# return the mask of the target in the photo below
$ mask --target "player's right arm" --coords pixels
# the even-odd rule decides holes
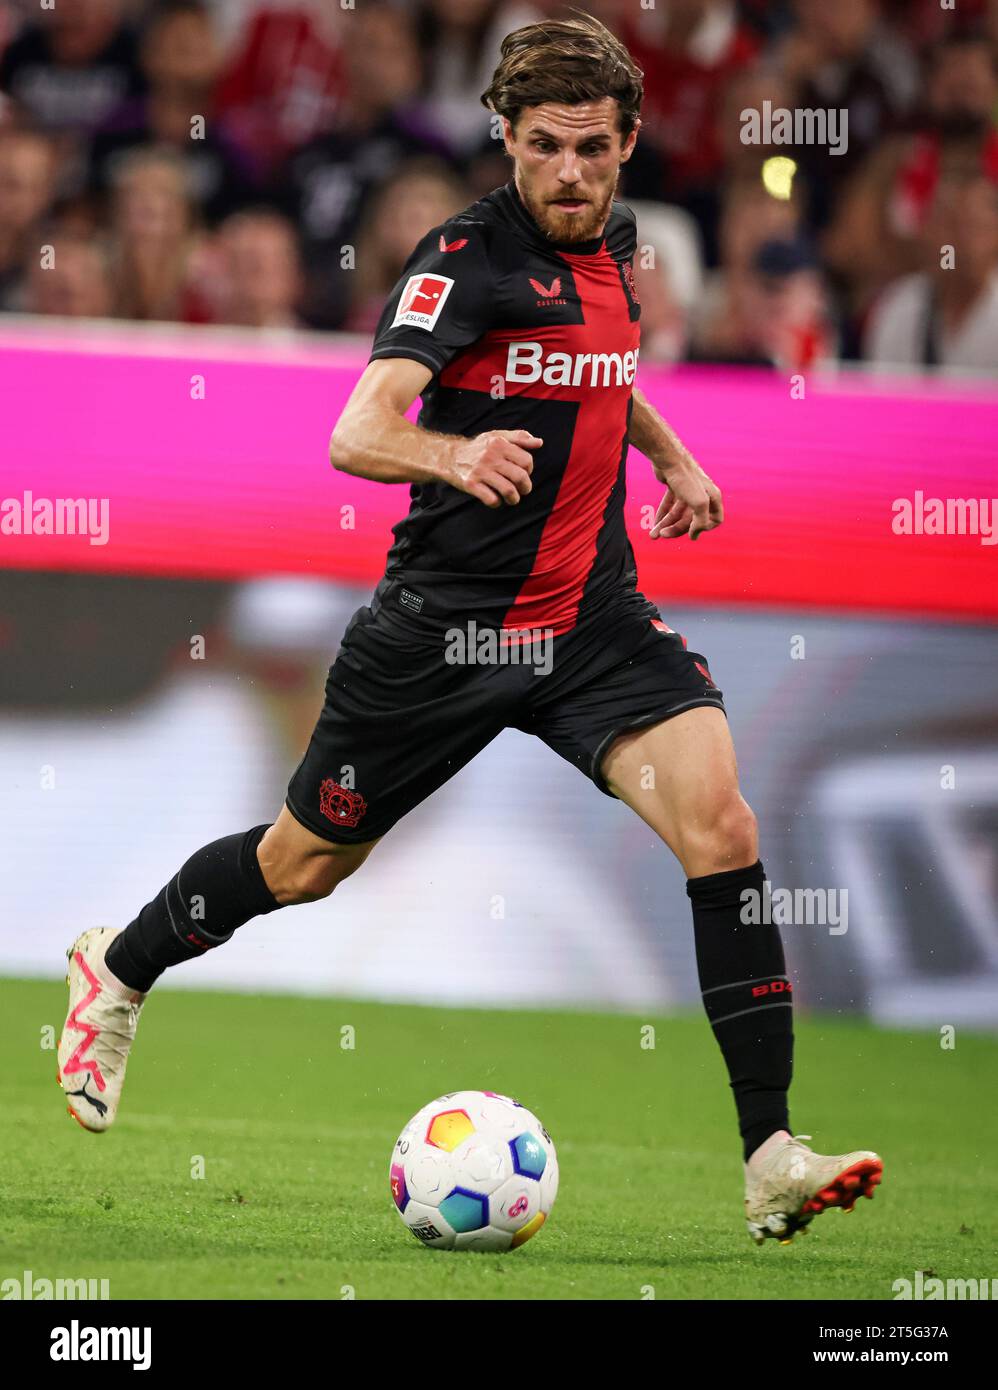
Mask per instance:
[[[419,428],[404,417],[414,401],[449,363],[483,337],[492,325],[494,313],[493,269],[482,226],[460,217],[430,230],[416,246],[386,303],[373,340],[371,358],[331,436],[330,456],[334,467],[351,474],[389,483],[441,482],[465,492],[490,507],[516,504],[531,491],[532,451],[543,442],[524,430],[493,430],[473,438],[435,433]]]
[[[330,438],[330,462],[339,471],[385,483],[443,482],[474,497],[488,506],[515,505],[531,491],[532,451],[543,441],[524,430],[495,430],[470,438],[429,432],[406,420],[406,412],[432,379],[433,371],[418,360],[401,356],[371,360],[357,384]]]

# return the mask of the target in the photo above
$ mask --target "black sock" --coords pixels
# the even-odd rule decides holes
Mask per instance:
[[[216,841],[198,850],[161,891],[111,943],[104,958],[109,970],[131,989],[146,992],[165,969],[226,942],[237,928],[256,916],[272,912],[281,906],[270,892],[257,859],[257,848],[269,825],[263,825]]]
[[[764,868],[759,860],[753,866],[689,879],[686,888],[692,903],[698,973],[705,1009],[725,1060],[736,1105],[745,1160],[772,1133],[789,1127],[787,1096],[792,1074],[793,1040],[792,987],[786,975],[783,949],[777,926],[759,920],[764,897]],[[752,920],[742,920],[745,889],[758,894]]]

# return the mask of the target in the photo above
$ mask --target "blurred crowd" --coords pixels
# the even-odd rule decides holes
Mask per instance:
[[[509,178],[509,164],[481,102],[505,32],[566,7],[547,0],[0,0],[0,311],[370,333],[408,255],[423,233]],[[755,363],[794,371],[823,360],[998,371],[998,0],[590,0],[579,4],[623,37],[646,76],[643,122],[635,158],[624,168],[620,195],[638,213],[643,360]],[[746,141],[744,111],[846,111],[847,144],[785,143],[764,121],[757,142]]]

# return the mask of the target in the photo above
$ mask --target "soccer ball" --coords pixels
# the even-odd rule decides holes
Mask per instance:
[[[491,1092],[466,1090],[445,1095],[424,1106],[404,1128],[395,1145],[390,1166],[391,1195],[404,1224],[426,1247],[500,1252],[523,1244],[541,1228],[554,1203],[558,1186],[558,1166],[554,1143],[536,1116],[510,1097]]]

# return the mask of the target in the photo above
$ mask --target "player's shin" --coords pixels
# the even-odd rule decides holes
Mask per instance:
[[[111,973],[130,988],[146,993],[165,968],[199,956],[230,939],[235,929],[255,917],[274,911],[281,905],[271,893],[257,859],[257,848],[269,825],[261,825],[214,842],[198,850],[128,926],[114,938],[107,950],[104,962]]]
[[[789,1129],[787,1098],[792,1072],[793,1045],[791,987],[785,972],[784,954],[778,929],[759,908],[764,902],[765,875],[761,861],[751,866],[689,879],[686,888],[692,904],[698,974],[705,1008],[728,1069],[746,1160],[772,1133]]]

